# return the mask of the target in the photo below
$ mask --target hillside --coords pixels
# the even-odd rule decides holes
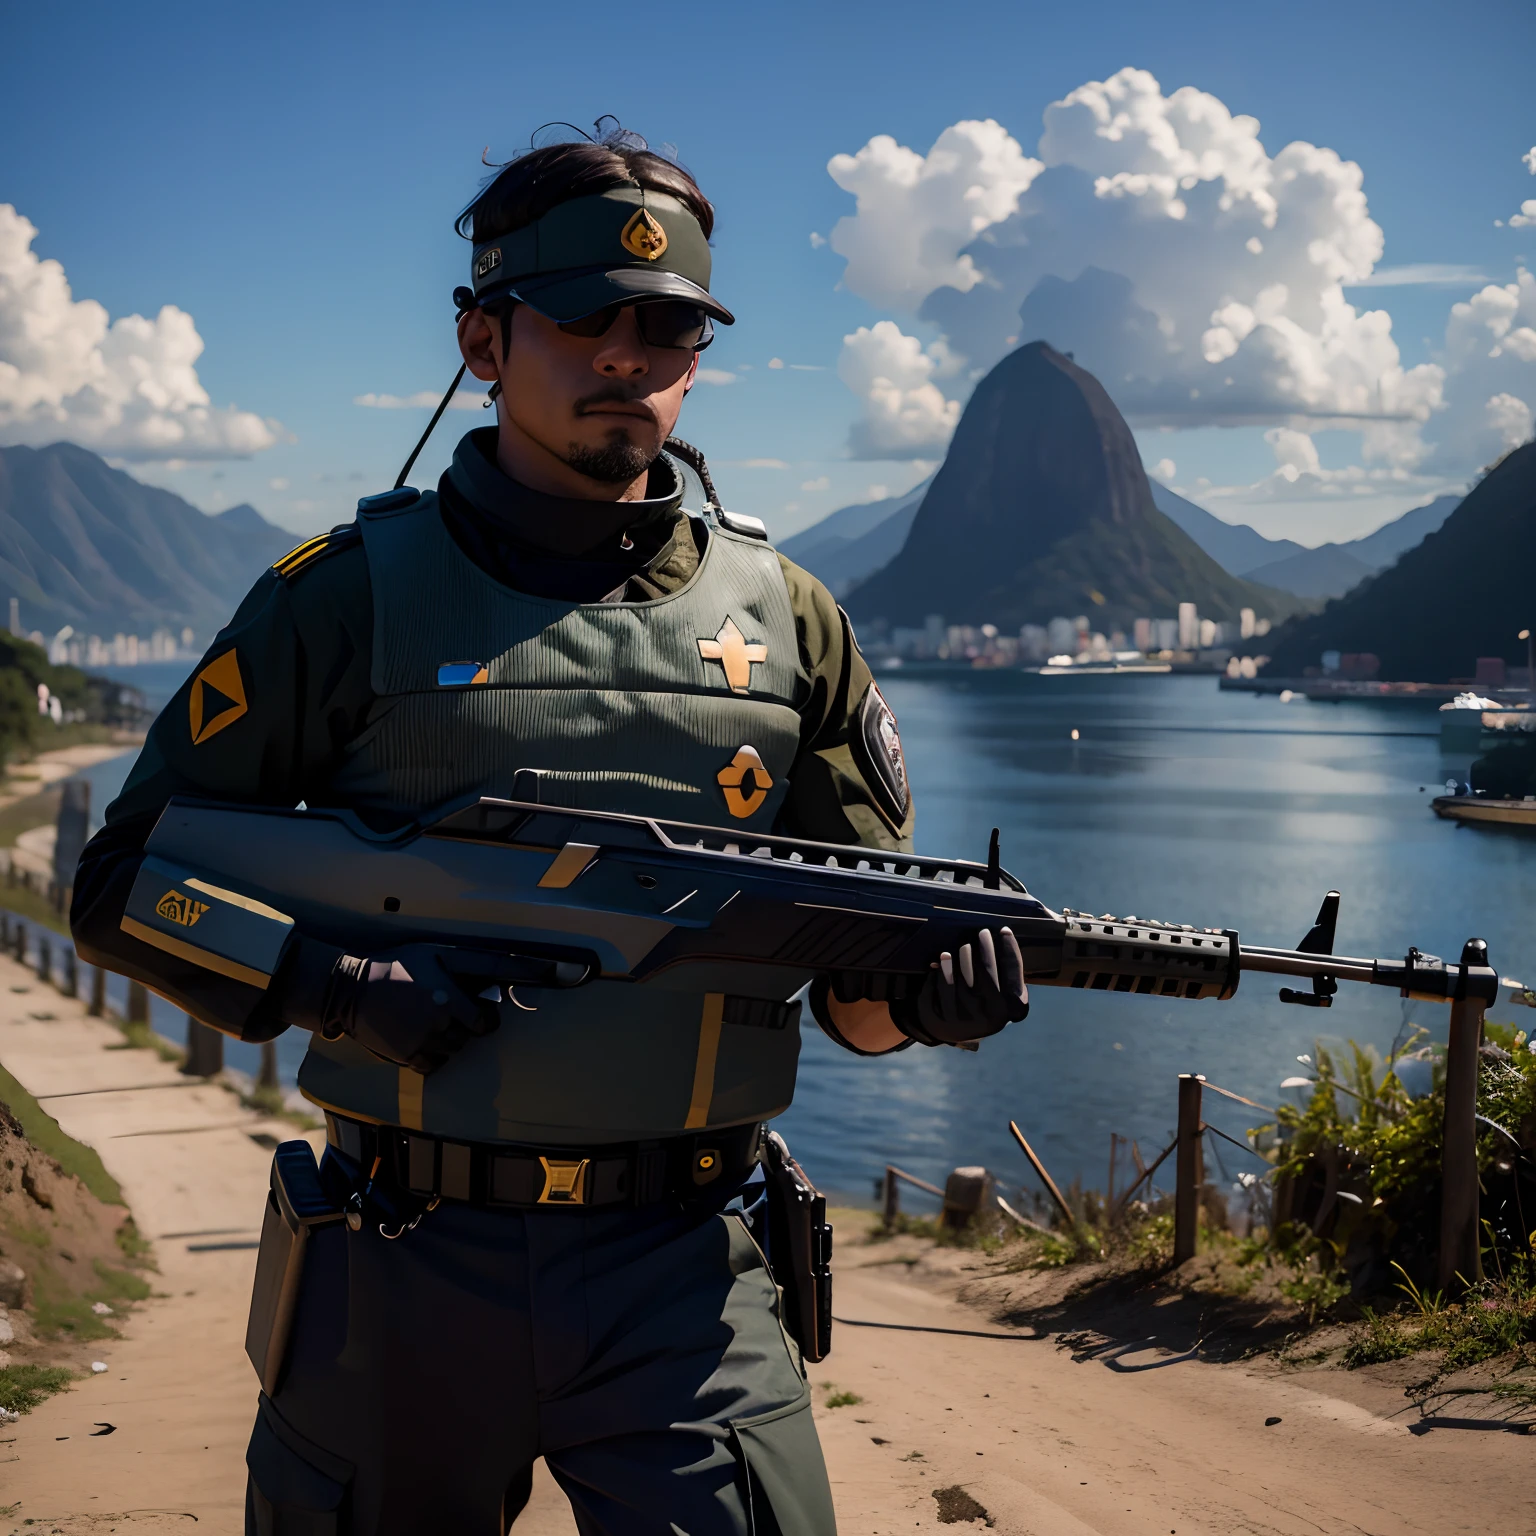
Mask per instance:
[[[1245,524],[1230,524],[1154,481],[1152,487],[1154,503],[1220,564],[1233,574],[1306,597],[1319,598],[1342,596],[1367,576],[1392,564],[1402,553],[1418,544],[1445,521],[1461,498],[1447,494],[1405,513],[1363,538],[1309,548],[1288,539],[1270,540]]]
[[[1380,659],[1382,679],[1439,682],[1474,675],[1477,657],[1501,656],[1513,666],[1526,664],[1526,646],[1516,635],[1536,621],[1531,575],[1536,569],[1536,443],[1529,443],[1509,454],[1473,489],[1437,530],[1398,558],[1397,563],[1314,615],[1288,623],[1269,643],[1271,676],[1300,676],[1328,650],[1375,653]]]
[[[845,603],[853,617],[919,625],[929,613],[942,613],[951,623],[995,623],[1006,630],[1059,615],[1092,614],[1095,626],[1129,626],[1137,616],[1173,616],[1180,601],[1194,601],[1203,616],[1234,620],[1245,605],[1271,619],[1297,611],[1294,597],[1232,577],[1156,507],[1131,431],[1097,379],[1043,342],[1034,342],[1005,357],[977,386],[903,548],[890,564],[851,591]]]
[[[929,477],[903,496],[844,507],[778,545],[779,551],[819,578],[835,596],[840,597],[860,581],[885,565],[900,551],[933,477]]]
[[[1154,504],[1226,570],[1235,575],[1245,576],[1251,571],[1306,552],[1306,547],[1287,539],[1269,539],[1246,524],[1229,523],[1156,481],[1150,481]]]
[[[223,624],[261,571],[297,542],[294,535],[267,522],[247,504],[211,517],[172,492],[141,484],[92,453],[66,442],[40,449],[0,448],[0,616],[18,597],[23,628],[51,634],[66,624],[109,637],[117,631],[147,634],[155,628],[190,626],[202,642]]]

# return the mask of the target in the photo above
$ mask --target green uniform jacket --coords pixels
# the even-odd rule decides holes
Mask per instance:
[[[357,524],[348,524],[299,548],[261,576],[193,674],[154,722],[138,761],[80,862],[71,921],[81,958],[143,982],[209,1024],[245,1039],[268,1039],[282,1027],[265,1008],[252,1013],[249,991],[128,936],[119,926],[147,836],[170,797],[178,795],[287,807],[338,805],[330,781],[347,748],[372,722],[376,700],[369,681],[373,646],[373,607],[368,568]],[[896,797],[889,786],[894,727],[844,614],[821,583],[780,555],[807,685],[796,705],[801,721],[800,742],[776,831],[817,840],[910,850],[913,816],[903,778]],[[697,546],[708,536],[701,521],[677,510],[680,495],[655,503],[661,533],[648,541],[654,552],[631,578],[643,592],[675,590],[697,569]],[[473,435],[460,445],[459,457],[471,452]]]

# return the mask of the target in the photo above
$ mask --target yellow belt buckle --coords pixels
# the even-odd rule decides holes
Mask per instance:
[[[537,1204],[572,1204],[581,1205],[585,1203],[585,1176],[590,1159],[571,1161],[554,1160],[541,1156],[539,1160],[544,1170],[545,1180]]]

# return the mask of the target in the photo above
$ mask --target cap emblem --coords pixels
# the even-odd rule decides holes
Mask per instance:
[[[620,241],[624,248],[632,254],[646,261],[655,261],[665,253],[669,244],[667,235],[659,221],[646,208],[640,208],[626,224],[620,236]]]
[[[482,279],[501,263],[501,248],[492,248],[482,252],[475,264],[474,276],[477,280]]]

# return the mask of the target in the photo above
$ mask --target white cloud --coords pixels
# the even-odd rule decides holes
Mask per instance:
[[[876,502],[885,500],[890,496],[889,487],[882,483],[872,483],[866,487],[864,498],[866,502]]]
[[[1171,483],[1176,473],[1176,463],[1171,459],[1164,457],[1151,467],[1150,473],[1164,483]]]
[[[1536,175],[1536,147],[1534,147],[1521,157],[1522,162],[1527,168],[1532,175]]]
[[[1512,283],[1486,286],[1468,300],[1452,305],[1440,358],[1448,374],[1445,406],[1424,433],[1433,441],[1424,467],[1446,474],[1461,474],[1487,464],[1531,435],[1530,411],[1525,402],[1536,401],[1536,276],[1522,268]]]
[[[786,366],[780,357],[772,357],[767,364],[768,368],[774,370],[781,370]]]
[[[944,450],[960,414],[960,402],[948,400],[933,380],[937,365],[917,338],[904,334],[893,321],[883,320],[845,337],[838,368],[841,379],[863,403],[864,413],[850,431],[850,448],[855,458],[882,459],[916,458]]]
[[[1487,281],[1487,275],[1473,265],[1443,263],[1417,263],[1375,268],[1368,276],[1348,286],[1369,288],[1380,287],[1425,286],[1463,287]]]
[[[734,373],[722,369],[700,367],[697,372],[696,377],[700,383],[720,387],[732,385],[738,381],[738,376]]]
[[[276,477],[269,480],[268,484],[270,489],[279,492],[286,492],[290,487],[290,483],[288,479],[284,477]]]
[[[783,470],[789,467],[788,462],[778,458],[766,457],[744,459],[739,462],[740,467],[759,469]]]
[[[75,300],[60,262],[40,259],[31,247],[39,231],[10,204],[0,204],[0,442],[40,446],[63,438],[121,460],[216,459],[249,456],[278,442],[281,427],[250,412],[214,407],[194,368],[204,346],[190,314],[166,304],[152,320],[136,314],[110,321],[106,308],[92,300]]]
[[[832,249],[847,260],[844,286],[886,308],[914,310],[931,290],[946,285],[964,292],[982,280],[980,271],[962,249],[985,229],[1008,216],[1041,168],[995,120],[963,121],[944,130],[925,157],[879,134],[854,155],[836,154],[827,166],[833,181],[857,198],[857,212],[838,221],[831,234]]]
[[[820,249],[828,244],[826,237],[815,231],[811,231],[809,236],[809,240],[813,249]]]
[[[800,488],[801,492],[815,492],[829,489],[831,484],[829,476],[824,475],[802,482]]]
[[[1274,428],[1263,434],[1273,450],[1277,465],[1277,474],[1293,483],[1303,474],[1317,474],[1320,469],[1319,453],[1310,434],[1287,428]]]
[[[825,371],[824,367],[820,365],[792,364],[788,365],[791,370],[796,371]]]
[[[353,404],[367,408],[384,409],[436,409],[442,398],[440,391],[423,390],[404,396],[385,393],[381,394],[370,392],[353,397]],[[475,410],[483,407],[485,397],[461,387],[455,394],[449,405],[449,409],[462,410]]]
[[[1479,445],[1512,428],[1509,410],[1495,423],[1487,404],[1496,395],[1536,400],[1536,381],[1474,379],[1450,347],[1435,360],[1404,368],[1387,311],[1355,308],[1344,295],[1352,287],[1469,286],[1486,280],[1471,266],[1426,263],[1378,269],[1385,239],[1369,213],[1362,169],[1328,148],[1297,140],[1269,154],[1256,121],[1192,86],[1166,93],[1146,70],[1124,69],[1106,80],[1089,82],[1046,108],[1036,163],[995,124],[955,124],[924,157],[882,135],[829,166],[834,179],[858,198],[857,210],[838,224],[831,243],[848,259],[844,285],[883,308],[919,318],[940,334],[922,353],[934,365],[902,390],[954,380],[957,394],[1017,342],[1046,339],[1094,373],[1137,426],[1282,425],[1299,433],[1339,426],[1360,430],[1363,460],[1390,473],[1464,475],[1484,462]],[[1524,318],[1503,345],[1504,368],[1522,365]],[[856,431],[865,450],[876,431],[867,419]]]
[[[1527,199],[1522,202],[1519,212],[1511,216],[1508,223],[1511,228],[1520,228],[1536,226],[1536,199]]]

